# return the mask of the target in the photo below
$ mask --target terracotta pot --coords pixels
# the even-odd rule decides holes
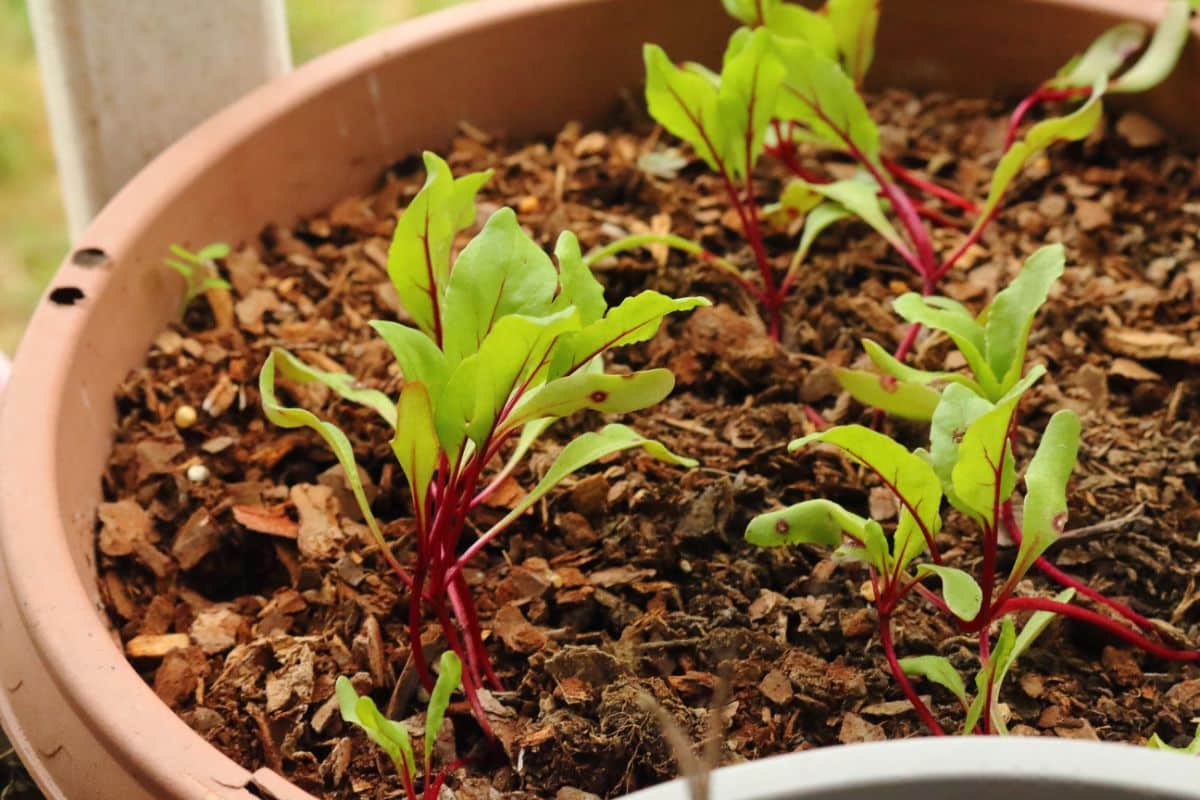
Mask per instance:
[[[311,63],[237,103],[183,139],[138,176],[101,214],[57,274],[23,341],[0,417],[0,637],[0,719],[42,789],[52,798],[307,798],[268,769],[251,774],[208,745],[162,704],[128,664],[100,606],[94,560],[94,515],[114,421],[113,389],[139,363],[177,305],[176,285],[159,264],[168,244],[245,239],[273,220],[285,223],[371,185],[384,165],[422,149],[446,145],[459,119],[520,136],[557,131],[567,119],[599,120],[616,105],[619,90],[639,85],[641,42],[658,41],[676,56],[715,60],[730,27],[716,0],[495,0],[451,11],[379,34]],[[1014,94],[1035,84],[1105,27],[1125,18],[1151,22],[1160,5],[1137,0],[887,0],[875,80],[883,84],[981,94]],[[997,773],[1035,763],[1049,785],[1064,787],[1084,775],[1118,777],[1112,766],[1120,763],[1155,787],[1142,796],[1200,799],[1200,766],[1190,784],[1180,774],[1186,761],[1133,748],[1017,741],[986,745],[925,741],[805,754],[737,768],[717,783],[731,797],[808,797],[782,787],[819,779],[828,797],[882,796],[919,774],[948,775],[947,759],[961,755],[1007,792],[1026,789]],[[1200,132],[1195,114],[1200,48],[1192,46],[1170,83],[1137,101],[1154,118],[1183,132]],[[952,784],[983,799],[979,781],[960,771]],[[1135,796],[1117,789],[1089,794],[1094,800]],[[840,783],[825,770],[836,768],[855,779]],[[875,774],[869,751],[888,766]]]

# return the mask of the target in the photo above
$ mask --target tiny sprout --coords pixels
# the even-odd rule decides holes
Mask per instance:
[[[1154,749],[1186,755],[1195,756],[1200,756],[1200,725],[1198,725],[1194,739],[1187,745],[1183,747],[1174,747],[1165,743],[1156,733],[1147,741],[1147,746]]]
[[[212,243],[195,252],[190,251],[177,244],[170,245],[169,249],[172,255],[164,260],[165,265],[181,275],[185,282],[185,292],[180,311],[181,318],[189,305],[200,295],[208,291],[218,289],[227,290],[231,288],[229,283],[220,278],[215,262],[230,255],[230,247],[223,243]]]

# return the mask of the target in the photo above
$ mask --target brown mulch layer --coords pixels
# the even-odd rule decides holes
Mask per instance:
[[[689,472],[626,456],[586,472],[528,514],[470,575],[489,633],[488,647],[508,690],[489,698],[501,752],[484,747],[464,703],[451,707],[454,729],[439,746],[474,759],[453,779],[461,796],[579,797],[618,794],[675,776],[674,755],[639,694],[647,691],[697,739],[714,712],[726,722],[725,763],[843,742],[921,735],[922,730],[886,671],[860,573],[813,549],[757,550],[740,539],[748,518],[774,505],[822,495],[887,518],[896,508],[861,471],[828,454],[787,455],[786,441],[809,430],[805,402],[838,424],[872,418],[838,391],[830,366],[861,362],[860,337],[895,346],[903,329],[889,302],[914,284],[904,265],[864,226],[851,222],[824,234],[788,305],[782,350],[765,336],[756,311],[729,281],[676,252],[638,251],[600,266],[611,301],[643,288],[710,295],[719,304],[673,321],[652,341],[616,356],[623,364],[674,368],[680,387],[662,406],[622,419],[703,463]],[[223,264],[234,290],[193,305],[183,324],[163,333],[117,396],[120,418],[98,528],[102,590],[132,661],[161,698],[214,745],[248,767],[270,766],[322,798],[397,797],[395,776],[362,735],[343,726],[331,698],[335,677],[348,674],[396,719],[418,714],[403,636],[403,593],[384,574],[334,460],[314,434],[269,426],[259,411],[256,374],[270,347],[284,345],[318,367],[348,371],[395,396],[401,379],[368,320],[404,318],[384,268],[392,221],[424,180],[415,158],[389,170],[373,195],[352,198],[292,228],[273,225]],[[1183,641],[1200,642],[1200,504],[1200,372],[1200,181],[1196,159],[1161,141],[1151,123],[1127,115],[1084,143],[1056,148],[1024,173],[995,226],[944,285],[945,293],[980,308],[1039,245],[1062,241],[1070,264],[1035,326],[1030,357],[1050,369],[1023,408],[1024,458],[1050,413],[1065,406],[1085,420],[1080,462],[1071,487],[1071,528],[1090,527],[1050,551],[1056,563],[1165,624]],[[661,157],[676,146],[638,121],[606,132],[568,126],[551,140],[515,145],[465,127],[448,158],[457,173],[491,167],[497,174],[482,194],[481,218],[506,203],[547,248],[562,229],[576,230],[586,250],[636,231],[677,232],[750,265],[716,177],[694,161]],[[1200,714],[1200,672],[1151,660],[1074,623],[1059,621],[1018,665],[1003,698],[1018,733],[1138,742],[1156,731],[1168,741],[1184,737]],[[970,197],[982,197],[1003,136],[1004,108],[996,103],[891,92],[872,101],[888,153]],[[381,422],[308,386],[289,395],[347,430],[390,535],[409,533],[409,507]],[[903,654],[943,653],[970,674],[974,645],[914,602],[897,621]],[[499,517],[570,436],[602,422],[584,415],[554,426],[519,479],[477,515],[480,528]],[[970,524],[952,514],[941,537],[949,557],[969,568],[977,553]],[[925,338],[915,356],[924,367],[961,367],[943,338]],[[920,426],[885,421],[884,428],[914,447],[927,435]],[[781,269],[796,236],[777,230],[768,242]],[[933,688],[932,701],[944,720],[960,718],[953,697]],[[729,704],[709,710],[722,671],[732,684]],[[758,190],[769,199],[782,178],[767,164]],[[939,231],[939,246],[951,247],[960,233]],[[1052,589],[1037,576],[1022,591]]]

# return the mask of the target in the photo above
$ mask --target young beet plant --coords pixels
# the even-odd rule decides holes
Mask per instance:
[[[950,298],[912,293],[901,296],[893,304],[903,319],[946,334],[956,346],[970,374],[918,370],[900,362],[871,340],[864,340],[864,349],[877,367],[884,373],[883,379],[867,370],[838,369],[839,382],[859,401],[900,417],[922,421],[933,419],[942,397],[942,387],[955,383],[990,403],[999,403],[1023,381],[1036,380],[1045,370],[1038,365],[1023,375],[1028,339],[1036,314],[1065,268],[1065,254],[1062,245],[1045,246],[1028,259],[1017,277],[977,316]],[[1058,584],[1105,607],[1149,634],[1157,633],[1153,623],[1141,614],[1085,585],[1040,556],[1034,562],[1040,571]],[[1001,505],[1002,518],[1011,538],[1020,543],[1022,534],[1010,500]]]
[[[791,452],[819,442],[832,445],[873,473],[895,497],[901,512],[890,537],[879,522],[855,514],[826,499],[811,500],[757,517],[747,528],[746,539],[755,545],[774,546],[804,543],[834,548],[841,559],[867,565],[870,597],[878,612],[880,641],[894,677],[928,729],[941,736],[945,729],[912,686],[909,675],[919,675],[949,689],[964,705],[963,732],[1005,732],[996,701],[1002,681],[1015,661],[1056,613],[1092,624],[1152,654],[1164,658],[1200,662],[1200,652],[1172,650],[1098,613],[1070,603],[1072,588],[1052,599],[1014,595],[1018,583],[1064,529],[1067,515],[1066,487],[1076,459],[1081,423],[1072,411],[1060,411],[1051,418],[1024,473],[1023,536],[1012,567],[1004,575],[999,568],[999,539],[1007,508],[1016,500],[1018,478],[1012,445],[1019,399],[1043,372],[1034,370],[995,404],[960,384],[947,386],[932,420],[929,451],[911,452],[883,434],[858,425],[840,426],[791,442]],[[974,699],[969,699],[962,676],[945,657],[928,655],[900,660],[893,641],[892,622],[902,600],[914,592],[952,619],[960,632],[978,636],[979,668]],[[935,539],[942,527],[942,498],[973,521],[980,531],[981,557],[975,576],[944,564]],[[1036,612],[1017,635],[1014,615]],[[926,585],[935,579],[940,583],[940,597]],[[1001,624],[996,643],[991,640],[994,623]]]
[[[896,499],[900,514],[890,537],[879,522],[861,517],[826,499],[811,500],[757,517],[747,528],[746,540],[761,547],[805,543],[834,547],[842,559],[866,564],[870,576],[869,595],[878,612],[881,642],[892,673],[928,728],[939,735],[944,729],[914,690],[908,676],[917,674],[948,688],[964,705],[963,732],[1004,732],[1004,721],[996,712],[996,698],[1010,666],[1057,613],[1090,623],[1151,654],[1165,659],[1200,662],[1200,652],[1171,649],[1150,638],[1156,631],[1151,621],[1057,570],[1042,555],[1065,529],[1067,513],[1066,487],[1076,459],[1080,432],[1079,418],[1069,410],[1053,415],[1024,474],[1025,496],[1019,499],[1015,453],[1017,413],[1021,397],[1046,372],[1040,365],[1022,373],[1032,319],[1065,264],[1061,245],[1046,247],[1030,258],[1020,276],[977,318],[946,298],[912,296],[896,301],[911,317],[949,333],[972,371],[972,377],[954,373],[924,373],[890,363],[893,376],[922,391],[944,383],[932,412],[929,450],[912,452],[879,432],[855,425],[837,427],[791,442],[792,452],[815,442],[829,443],[870,470]],[[961,632],[978,636],[980,665],[974,699],[968,697],[962,676],[943,656],[897,658],[890,625],[902,599],[915,592],[953,620]],[[941,529],[943,498],[978,526],[981,553],[977,575],[944,565],[935,539]],[[1018,583],[1035,565],[1067,589],[1055,599],[1014,596]],[[999,574],[999,546],[1002,527],[1019,548],[1008,575]],[[1101,604],[1142,630],[1131,629],[1102,614],[1069,603],[1077,593]],[[1012,616],[1025,611],[1035,612],[1018,635]],[[921,395],[909,415],[922,418],[927,400]],[[940,598],[925,585],[935,577],[941,584]],[[1001,629],[994,646],[990,637],[997,622]]]
[[[181,318],[191,303],[200,295],[212,290],[227,290],[231,288],[229,283],[220,278],[215,262],[229,255],[230,251],[229,245],[217,242],[206,246],[194,253],[176,244],[169,245],[170,256],[163,261],[165,265],[180,275],[185,280],[185,292],[179,313]]]
[[[426,712],[423,736],[422,792],[416,792],[417,778],[416,759],[409,732],[403,724],[386,718],[369,696],[359,696],[348,678],[341,676],[336,681],[335,692],[343,720],[362,729],[373,742],[387,753],[400,777],[408,800],[436,800],[448,774],[458,767],[461,762],[450,764],[435,772],[433,766],[433,750],[452,695],[461,683],[462,665],[460,659],[452,652],[446,651],[440,659],[438,677],[433,689]]]
[[[875,34],[880,14],[878,0],[830,0],[819,13],[779,0],[725,0],[725,8],[745,25],[731,37],[719,74],[695,63],[674,64],[659,46],[645,46],[646,98],[651,116],[670,132],[687,142],[720,177],[753,255],[759,276],[758,284],[746,280],[736,266],[679,237],[631,237],[603,248],[604,255],[655,239],[693,253],[733,275],[763,305],[772,335],[779,337],[781,308],[816,238],[831,225],[853,215],[880,234],[920,278],[922,294],[933,294],[942,279],[984,234],[1021,167],[1056,141],[1084,139],[1102,118],[1101,97],[1106,94],[1149,90],[1171,72],[1187,37],[1189,5],[1200,0],[1170,0],[1163,21],[1142,56],[1118,78],[1112,78],[1141,47],[1146,30],[1131,22],[1109,31],[1022,104],[1015,115],[985,200],[979,204],[915,175],[881,152],[879,133],[858,90],[873,59]],[[764,217],[803,221],[799,244],[783,277],[778,276],[764,244]],[[795,177],[773,204],[760,209],[755,191],[754,168],[764,151],[780,161]],[[849,156],[861,170],[854,178],[833,180],[801,163],[799,144]],[[1017,139],[1022,120],[1035,105],[1048,100],[1084,100],[1083,105],[1065,116],[1041,121]],[[965,230],[962,240],[949,253],[938,256],[927,221]],[[913,196],[906,186],[974,219],[973,223],[950,217]],[[900,361],[909,352],[921,327],[913,324],[895,354]]]
[[[579,436],[563,448],[542,479],[499,521],[467,546],[462,537],[470,512],[513,474],[536,439],[553,421],[584,409],[621,414],[654,405],[670,394],[675,382],[670,370],[652,369],[624,374],[605,373],[604,355],[608,350],[652,338],[666,315],[708,304],[703,298],[674,299],[648,290],[608,309],[601,287],[584,264],[574,234],[564,232],[556,244],[557,265],[522,231],[511,208],[498,210],[450,264],[453,239],[476,219],[475,194],[491,173],[476,173],[455,180],[444,160],[426,153],[427,182],[398,220],[388,257],[388,273],[416,328],[382,320],[370,324],[392,349],[404,379],[398,402],[373,389],[360,388],[352,375],[321,372],[279,348],[268,357],[259,377],[263,408],[270,421],[287,428],[309,427],[322,436],[341,464],[367,524],[392,572],[409,588],[408,622],[411,657],[427,690],[435,685],[422,653],[421,629],[426,613],[438,622],[450,648],[464,663],[463,686],[481,725],[488,728],[476,690],[485,684],[501,688],[484,649],[481,625],[462,570],[470,560],[557,484],[577,470],[610,454],[635,448],[668,463],[690,466],[695,463],[617,423]],[[416,532],[412,567],[400,565],[370,509],[346,435],[307,410],[283,406],[274,390],[277,375],[297,383],[321,382],[343,398],[375,410],[396,431],[390,444],[407,480]]]

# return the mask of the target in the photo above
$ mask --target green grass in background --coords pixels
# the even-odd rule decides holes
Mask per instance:
[[[49,133],[26,10],[26,0],[0,0],[0,349],[11,355],[33,306],[69,246],[61,205]],[[296,64],[409,16],[453,4],[456,0],[287,0],[293,56]]]

